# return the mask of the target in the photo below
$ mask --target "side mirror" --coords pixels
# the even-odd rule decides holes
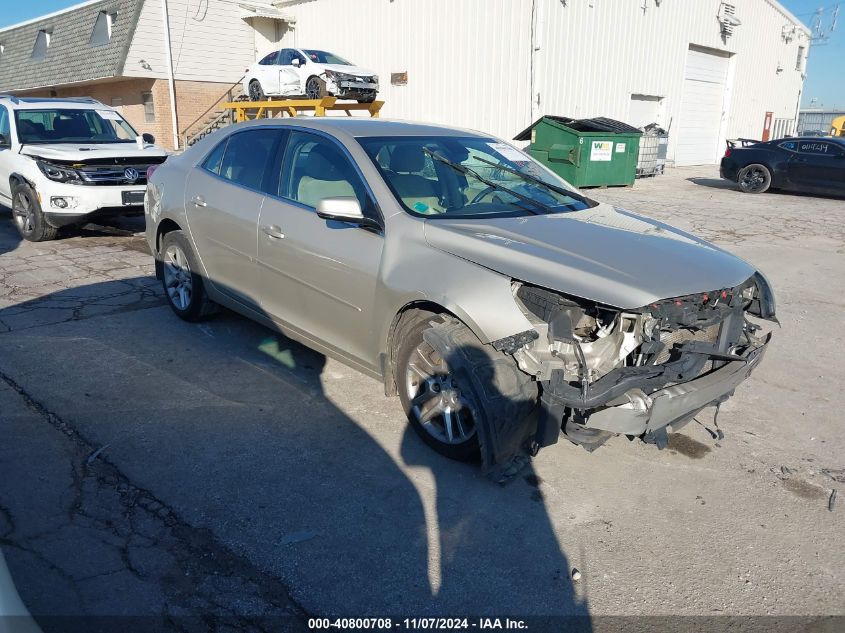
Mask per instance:
[[[379,224],[373,219],[365,217],[363,213],[359,201],[354,197],[336,197],[332,198],[325,198],[319,201],[316,208],[318,217],[328,220],[333,220],[351,223],[372,228],[381,228]]]
[[[294,67],[300,67],[301,63],[299,59],[300,58],[294,58],[291,63]]]
[[[0,148],[2,148],[7,149],[11,147],[11,144],[9,138],[5,135],[4,134],[0,134]]]
[[[155,144],[155,136],[149,133],[143,133],[142,136],[144,143],[149,144]]]

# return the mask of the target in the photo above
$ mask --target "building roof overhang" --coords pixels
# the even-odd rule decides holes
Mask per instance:
[[[292,24],[296,21],[295,17],[276,8],[268,2],[242,0],[238,2],[241,11],[241,18],[245,20],[256,18],[265,18],[277,20]]]

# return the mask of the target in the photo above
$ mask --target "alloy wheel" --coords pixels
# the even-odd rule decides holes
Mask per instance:
[[[744,173],[741,179],[740,184],[743,189],[750,192],[754,192],[757,191],[763,187],[766,181],[766,175],[762,168],[757,167],[750,169]]]
[[[306,88],[306,96],[311,99],[319,99],[322,95],[322,91],[319,79],[312,77],[307,81]]]
[[[429,434],[440,442],[453,445],[462,444],[473,438],[476,433],[474,408],[471,401],[463,391],[445,362],[429,344],[423,341],[412,352],[407,364],[406,379],[407,392],[411,399],[410,413]]]
[[[14,196],[13,207],[13,213],[16,224],[21,233],[28,235],[34,231],[35,227],[35,209],[31,200],[27,194],[23,192],[19,192]]]
[[[180,310],[187,310],[191,303],[193,288],[192,276],[187,257],[183,250],[177,244],[170,244],[164,254],[164,277],[165,287],[169,297],[174,306]]]

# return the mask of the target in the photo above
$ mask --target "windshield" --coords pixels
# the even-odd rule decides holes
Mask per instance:
[[[136,141],[137,133],[117,112],[110,110],[78,109],[17,110],[15,114],[18,139],[21,144],[65,143],[70,142],[99,143],[128,143]]]
[[[531,158],[507,144],[491,138],[427,137],[375,137],[357,139],[373,161],[396,198],[410,214],[433,217],[515,216],[576,211],[596,206],[596,202],[586,198]]]
[[[332,53],[319,50],[302,50],[312,62],[327,64],[346,65],[352,65],[350,62]]]

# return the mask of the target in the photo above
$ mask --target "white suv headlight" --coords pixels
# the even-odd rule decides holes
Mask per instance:
[[[42,173],[49,179],[53,181],[74,184],[82,184],[82,179],[79,173],[73,169],[60,166],[40,160],[36,161],[36,163]]]

